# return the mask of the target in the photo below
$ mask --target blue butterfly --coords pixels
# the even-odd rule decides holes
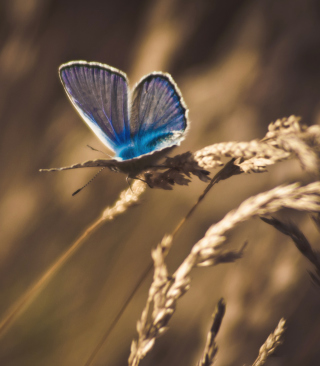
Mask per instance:
[[[180,91],[170,75],[166,73],[154,72],[142,78],[130,94],[128,90],[128,80],[126,74],[115,68],[101,63],[80,61],[73,61],[60,66],[59,71],[60,79],[71,102],[82,118],[104,144],[115,153],[115,157],[111,159],[97,159],[66,167],[46,170],[62,170],[86,167],[107,167],[112,170],[126,173],[133,178],[142,171],[153,165],[173,148],[178,145],[184,138],[187,127],[187,109],[182,97]]]

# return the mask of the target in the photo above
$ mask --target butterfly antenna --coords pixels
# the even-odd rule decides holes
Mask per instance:
[[[108,156],[108,157],[112,158],[113,157],[108,154],[100,150],[96,149],[89,145],[86,146],[88,147],[94,151],[99,152],[103,154]]]
[[[73,194],[72,192],[72,196],[74,196],[78,193],[83,189],[89,185],[97,176],[100,172],[106,168],[107,167],[102,167],[94,176],[93,178],[82,187],[74,192]]]

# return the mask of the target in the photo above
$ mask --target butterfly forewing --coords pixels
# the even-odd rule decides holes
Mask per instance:
[[[60,77],[64,87],[71,101],[83,119],[105,145],[117,153],[119,146],[126,145],[130,139],[130,132],[128,110],[128,90],[127,79],[124,73],[109,66],[97,63],[90,63],[78,61],[65,64],[59,68]]]

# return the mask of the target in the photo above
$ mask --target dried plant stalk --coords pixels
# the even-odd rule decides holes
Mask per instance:
[[[274,332],[270,334],[266,341],[261,347],[259,351],[259,354],[252,366],[260,366],[264,365],[269,356],[273,354],[277,347],[283,342],[282,338],[285,330],[284,325],[285,327],[285,320],[281,319],[278,324]]]
[[[131,352],[129,359],[129,366],[137,366],[154,345],[155,339],[167,329],[167,325],[174,312],[178,300],[190,287],[190,271],[197,266],[210,266],[226,261],[227,256],[222,251],[226,233],[240,223],[258,215],[265,215],[273,213],[285,207],[303,211],[320,212],[320,182],[316,182],[300,188],[298,183],[279,187],[250,198],[245,201],[236,209],[230,212],[219,222],[210,227],[203,238],[194,245],[190,253],[170,279],[164,260],[164,252],[161,242],[152,253],[155,269],[153,282],[150,289],[146,306],[137,325],[138,341],[132,341]],[[153,304],[153,312],[149,313]],[[233,260],[235,256],[229,255]]]
[[[303,169],[318,174],[319,165],[320,126],[315,125],[308,127],[300,124],[300,118],[291,115],[289,118],[280,119],[269,125],[267,134],[261,141],[255,140],[248,142],[231,142],[215,144],[204,148],[194,153],[193,157],[202,168],[207,169],[223,165],[221,158],[226,157],[237,158],[236,162],[243,171],[247,173],[254,172],[262,172],[266,171],[267,166],[272,165],[278,162],[292,158],[297,157]]]
[[[223,157],[230,157],[238,159],[240,158],[248,160],[254,158],[264,159],[266,161],[266,165],[270,165],[282,160],[284,160],[290,157],[290,153],[274,147],[268,143],[255,140],[248,142],[228,142],[215,144],[204,148],[194,153],[194,158],[200,166],[206,169],[213,168],[223,165],[220,159]]]
[[[207,339],[202,359],[198,362],[197,366],[211,366],[213,365],[218,348],[216,344],[215,339],[220,328],[225,312],[226,307],[224,299],[220,299],[218,303],[215,311],[213,315],[213,322],[210,331],[208,332]]]
[[[146,188],[146,184],[136,179],[133,183],[132,188],[129,188],[121,192],[119,198],[113,206],[106,208],[103,212],[102,217],[103,221],[108,221],[112,220],[117,216],[123,213],[128,209],[133,206],[139,201],[140,197]]]

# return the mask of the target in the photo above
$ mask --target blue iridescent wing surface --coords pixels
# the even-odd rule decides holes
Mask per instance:
[[[109,66],[97,63],[81,61],[75,61],[60,66],[59,71],[60,78],[70,100],[80,115],[101,141],[118,155],[118,150],[130,143],[130,134],[128,104],[128,84],[126,75],[120,71]]]
[[[187,110],[179,90],[170,75],[161,73],[153,73],[143,78],[138,84],[133,91],[130,115],[130,129],[132,144],[125,147],[119,152],[119,156],[125,159],[132,158],[158,150],[178,145],[183,138],[187,125]]]

